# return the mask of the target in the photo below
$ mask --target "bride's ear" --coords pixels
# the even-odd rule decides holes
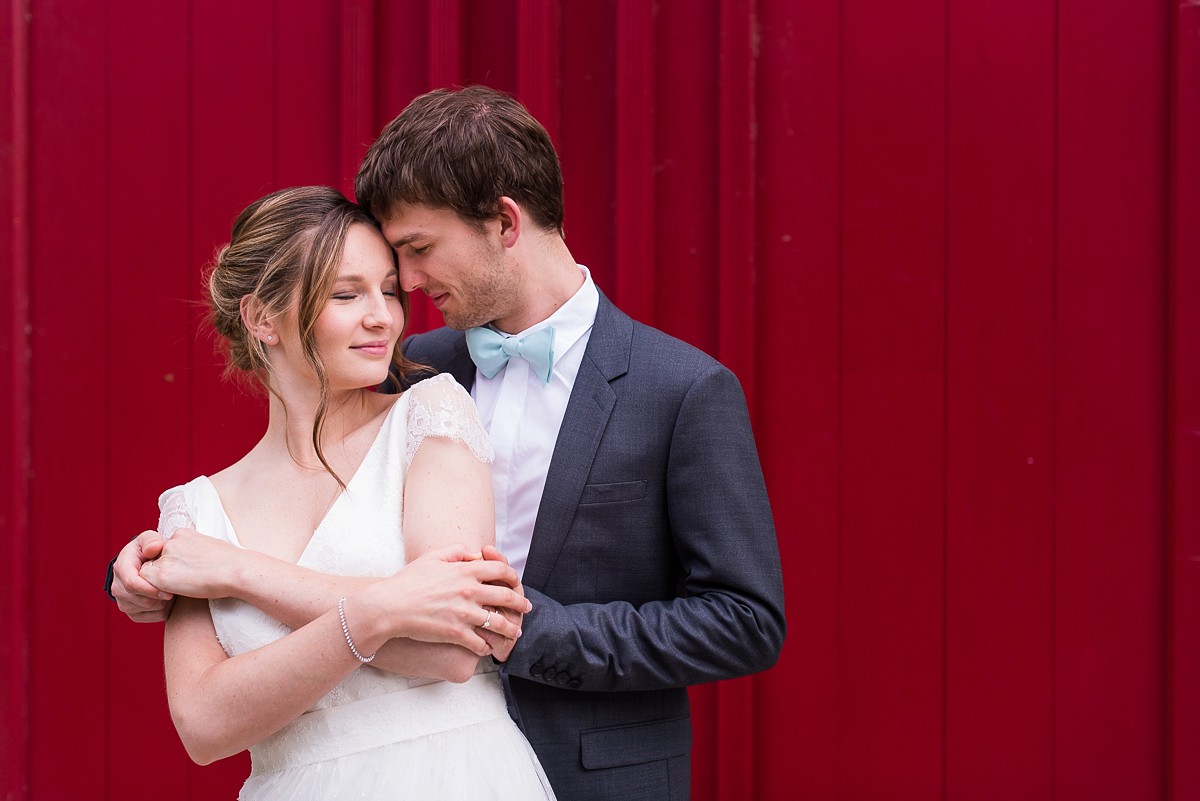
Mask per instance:
[[[242,321],[248,332],[249,336],[260,341],[267,346],[275,345],[280,341],[277,327],[273,318],[267,315],[261,302],[257,297],[247,295],[240,300],[240,313]]]

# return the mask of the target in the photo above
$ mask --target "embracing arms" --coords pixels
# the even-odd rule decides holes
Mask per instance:
[[[181,595],[167,625],[167,682],[172,715],[188,750],[197,761],[210,761],[244,749],[295,719],[360,663],[347,646],[336,609],[338,597],[346,596],[345,615],[357,648],[362,655],[380,651],[376,665],[409,675],[437,675],[460,681],[472,676],[479,659],[506,635],[519,636],[520,617],[528,608],[515,574],[490,546],[493,533],[491,482],[487,467],[459,442],[435,436],[425,440],[414,456],[405,485],[403,522],[408,563],[397,575],[382,579],[354,579],[315,573],[181,529],[167,542],[159,558],[142,566],[141,576],[151,584]],[[265,646],[228,658],[217,642],[206,605],[183,595],[232,596],[247,600],[278,619],[296,626],[295,631]],[[508,617],[491,611],[497,609],[510,609]],[[478,559],[485,550],[492,559]]]
[[[619,392],[587,479],[614,491],[639,479],[645,489],[624,500],[585,492],[574,514],[553,574],[543,582],[526,572],[526,592],[534,605],[506,667],[512,676],[571,689],[595,691],[655,690],[735,677],[766,669],[777,660],[785,632],[782,576],[774,526],[742,391],[734,375],[713,361],[672,399],[655,400],[666,393],[656,388],[638,394],[650,380],[631,374]],[[572,575],[571,565],[588,566]]]
[[[165,628],[165,665],[169,706],[175,725],[190,756],[202,765],[238,752],[274,733],[304,712],[360,664],[347,646],[336,607],[291,633],[257,649],[227,658],[216,637],[206,601],[180,596]],[[397,608],[396,599],[405,597],[421,584],[420,568],[437,565],[432,558],[390,578],[375,583],[346,598],[344,612],[359,653],[374,653],[391,637],[429,635],[418,627],[409,628],[410,622]]]

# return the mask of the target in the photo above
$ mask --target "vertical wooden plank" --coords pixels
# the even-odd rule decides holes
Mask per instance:
[[[94,300],[108,309],[106,475],[111,476],[106,552],[114,554],[141,530],[157,527],[157,495],[170,486],[190,479],[189,418],[192,294],[198,276],[188,257],[185,234],[189,218],[189,133],[188,76],[189,17],[186,4],[163,8],[147,0],[110,0],[106,197],[110,274],[105,297]],[[109,603],[109,706],[105,726],[110,744],[108,797],[119,798],[133,785],[156,797],[177,796],[188,780],[190,765],[170,718],[162,689],[162,625],[134,624]]]
[[[517,52],[514,46],[518,41],[518,0],[491,0],[485,3],[469,3],[464,9],[464,19],[462,49],[464,66],[461,81],[464,85],[481,84],[512,94],[516,92],[518,81]]]
[[[343,182],[338,147],[344,124],[340,115],[330,111],[339,108],[342,85],[339,72],[346,61],[339,52],[342,37],[341,20],[346,12],[336,0],[276,0],[273,27],[275,58],[272,73],[276,96],[274,129],[277,133],[274,147],[275,171],[274,180],[277,187],[318,184],[339,187]]]
[[[1167,5],[1124,0],[1108,3],[1102,15],[1089,3],[1061,0],[1058,5],[1058,204],[1056,358],[1056,687],[1056,801],[1097,801],[1162,797],[1164,791],[1165,555],[1164,353],[1166,221]]]
[[[463,81],[464,67],[463,41],[464,37],[464,12],[461,0],[429,0],[428,33],[429,48],[428,57],[428,85],[429,89],[459,85]]]
[[[340,90],[338,103],[340,123],[337,144],[338,167],[339,171],[337,184],[348,197],[353,197],[354,179],[363,156],[379,130],[376,121],[377,72],[380,60],[374,32],[378,21],[374,0],[346,0],[340,4]]]
[[[192,34],[190,108],[193,143],[189,178],[192,188],[191,218],[188,224],[188,258],[193,277],[192,300],[202,305],[201,272],[229,237],[234,217],[250,202],[277,187],[274,152],[278,137],[289,133],[276,131],[276,93],[273,75],[277,58],[273,8],[268,5],[246,5],[226,0],[191,4]],[[191,474],[214,473],[241,457],[263,431],[266,405],[261,393],[246,391],[219,378],[223,365],[214,351],[215,340],[201,314],[193,318],[192,348],[193,380],[191,387]],[[197,799],[232,797],[250,770],[245,754],[192,771],[192,795]]]
[[[616,30],[619,53],[616,66],[615,151],[616,169],[615,216],[613,234],[616,241],[615,263],[616,285],[620,293],[622,310],[635,319],[647,322],[653,321],[654,290],[655,212],[655,34],[653,5],[634,0],[620,0],[616,7]]]
[[[428,2],[375,3],[374,52],[375,114],[372,127],[372,138],[403,109],[412,98],[436,86],[430,73],[432,43],[421,33],[434,30],[433,11]]]
[[[556,145],[560,137],[560,111],[559,88],[561,68],[561,36],[558,0],[518,0],[518,37],[516,49],[517,91],[520,98],[530,112],[546,129]]]
[[[371,139],[406,106],[412,98],[436,86],[430,74],[432,41],[424,33],[433,30],[432,11],[429,3],[417,0],[413,2],[374,4],[374,52],[375,116],[373,120]]]
[[[722,221],[717,217],[719,187],[716,170],[719,154],[719,96],[713,89],[719,81],[719,6],[717,0],[686,2],[675,1],[659,3],[656,41],[655,138],[655,213],[657,224],[653,268],[655,296],[653,325],[714,355],[718,354],[718,232]]]
[[[757,138],[756,41],[758,35],[754,4],[751,0],[721,0],[719,8],[718,99],[717,113],[718,145],[717,180],[717,213],[718,217],[717,276],[718,291],[723,300],[717,307],[719,334],[719,359],[739,376],[753,411],[755,394],[756,282],[756,249],[745,245],[747,236],[752,236],[755,229],[756,143]]]
[[[600,289],[619,305],[623,302],[615,282],[615,247],[612,228],[615,197],[614,177],[616,168],[613,146],[615,109],[615,14],[602,3],[561,4],[562,55],[560,139],[555,142],[563,168],[566,211],[566,241],[576,259],[589,267]]]
[[[718,186],[716,210],[718,221],[716,283],[721,302],[717,305],[718,347],[716,356],[739,377],[753,418],[757,393],[754,345],[758,331],[756,323],[756,248],[745,245],[755,228],[756,141],[757,135],[756,53],[757,21],[752,0],[721,0],[719,7],[718,94],[717,125],[719,149],[716,167]],[[717,750],[721,754],[717,775],[717,791],[721,799],[752,799],[756,797],[754,754],[756,749],[754,692],[756,677],[721,682],[717,688]]]
[[[1200,598],[1200,448],[1200,313],[1196,310],[1200,291],[1200,173],[1200,157],[1195,146],[1200,140],[1200,3],[1172,4],[1172,27],[1170,194],[1169,325],[1168,359],[1169,385],[1168,451],[1170,455],[1168,520],[1171,539],[1169,553],[1168,710],[1168,800],[1200,799],[1200,681]]]
[[[946,798],[1047,801],[1053,798],[1053,571],[1054,115],[1054,7],[1035,0],[979,3],[951,0],[949,16],[948,240],[947,553]]]
[[[434,82],[431,65],[438,59],[446,59],[441,53],[435,60],[432,49],[449,47],[452,43],[442,42],[418,34],[438,27],[446,28],[445,19],[440,17],[435,26],[435,9],[428,2],[414,2],[377,4],[375,9],[374,118],[370,134],[363,143],[363,153],[387,123],[394,119],[413,98],[431,89],[446,85]],[[410,312],[406,327],[406,333],[417,333],[441,326],[443,322],[440,314],[422,292],[410,297]],[[456,21],[446,34],[461,38],[460,27]],[[456,14],[458,5],[454,4],[450,7]],[[457,55],[452,60],[457,64]]]
[[[412,3],[402,8],[398,4],[395,10],[394,26],[417,30],[422,21],[428,33],[423,44],[424,63],[413,66],[412,77],[423,76],[421,80],[393,79],[396,92],[388,93],[394,100],[381,108],[384,118],[380,122],[379,129],[401,112],[413,98],[432,89],[458,86],[463,83],[466,68],[464,51],[465,15],[463,0],[430,0],[426,3]],[[414,333],[438,327],[443,324],[441,316],[423,293],[417,293],[411,300],[407,332]],[[393,39],[388,39],[388,45],[380,51],[390,55]],[[424,20],[416,15],[417,7],[423,7],[425,14]],[[389,25],[386,30],[397,30]]]
[[[272,7],[246,6],[226,0],[192,5],[192,118],[193,146],[191,171],[193,217],[190,223],[190,263],[197,277],[229,238],[233,219],[248,203],[276,188],[274,149],[277,138],[273,73],[276,59]],[[201,317],[194,337],[193,432],[193,470],[199,473],[214,472],[238,459],[261,433],[265,418],[265,403],[260,393],[243,391],[219,379],[223,365],[214,350],[215,341]],[[202,305],[201,282],[195,281],[193,300]],[[227,24],[234,16],[240,21],[235,27]]]
[[[756,374],[756,435],[775,520],[785,578],[788,633],[779,665],[757,678],[756,720],[756,787],[760,800],[834,801],[836,797],[838,729],[838,481],[839,381],[840,169],[841,33],[840,4],[834,0],[799,4],[784,0],[759,2],[761,51],[758,72],[758,163],[755,205],[759,368]]]
[[[376,133],[396,116],[411,98],[432,86],[429,69],[432,58],[427,33],[433,29],[433,12],[428,2],[376,3],[371,0],[362,0],[372,3],[375,22],[373,46],[374,53],[375,115],[371,133]]]
[[[842,421],[840,589],[840,788],[849,798],[930,799],[943,792],[944,497],[945,45],[945,10],[943,4],[903,5],[887,2],[863,2],[844,6],[843,190],[844,194],[842,310]]]
[[[0,13],[0,40],[9,45],[0,67],[0,188],[0,253],[9,269],[4,270],[5,320],[0,331],[0,365],[8,389],[0,398],[0,452],[10,471],[2,489],[4,500],[0,505],[0,530],[7,532],[1,576],[0,607],[6,636],[0,644],[0,682],[5,687],[0,697],[0,723],[7,735],[0,739],[0,797],[24,799],[28,791],[30,711],[29,685],[30,545],[30,423],[31,401],[30,363],[30,308],[28,292],[30,280],[30,144],[29,140],[30,88],[29,58],[30,26],[27,0],[13,0]]]
[[[99,595],[98,572],[110,557],[105,527],[111,489],[106,471],[108,362],[106,356],[109,322],[104,301],[109,281],[107,183],[107,3],[79,4],[64,0],[39,2],[29,50],[33,97],[29,125],[35,136],[30,153],[30,254],[37,266],[29,275],[31,382],[39,397],[30,425],[31,461],[29,658],[30,726],[28,746],[30,801],[70,798],[104,798],[107,771],[106,624],[111,611]],[[90,587],[86,604],[70,590]],[[70,754],[70,769],[64,769],[63,754]]]
[[[644,277],[619,275],[620,305],[625,306],[626,290],[637,293],[637,281],[651,281],[655,293],[649,305],[641,299],[645,322],[716,355],[718,339],[715,318],[717,291],[717,182],[714,168],[718,150],[716,83],[718,79],[718,4],[713,0],[698,3],[673,0],[657,4],[654,45],[654,144],[654,249]],[[693,735],[691,770],[692,799],[702,801],[719,798],[718,775],[723,757],[719,749],[718,688],[713,684],[690,689]],[[598,216],[604,207],[596,204]]]

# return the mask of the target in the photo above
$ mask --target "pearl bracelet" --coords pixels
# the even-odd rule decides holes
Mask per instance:
[[[344,596],[339,599],[338,608],[338,612],[342,630],[347,644],[354,657],[364,664],[368,664],[374,660],[377,654],[373,654],[369,657],[364,657],[356,647],[349,632],[344,611],[344,604],[346,597]]]

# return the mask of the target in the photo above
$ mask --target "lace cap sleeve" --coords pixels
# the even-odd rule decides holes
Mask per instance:
[[[160,517],[157,531],[164,540],[168,539],[180,528],[196,528],[192,515],[188,507],[183,486],[177,486],[162,493],[159,498]]]
[[[463,442],[478,460],[490,464],[495,457],[490,440],[479,419],[477,410],[469,394],[449,374],[441,374],[419,382],[410,388],[405,455],[405,466],[410,465],[421,443],[429,437],[443,437]]]

